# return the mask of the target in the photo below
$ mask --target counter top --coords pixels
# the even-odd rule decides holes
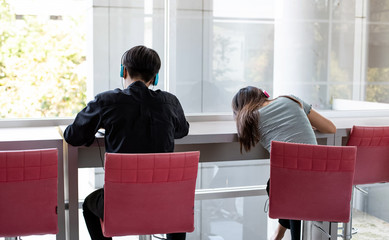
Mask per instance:
[[[237,142],[236,125],[234,121],[195,121],[190,123],[189,135],[181,139],[177,139],[175,143],[182,144],[221,143],[228,142]],[[59,128],[55,126],[49,127],[33,127],[11,128],[0,128],[0,141],[25,141],[48,140],[58,140],[62,139],[61,133],[65,130],[66,126],[60,126]],[[345,130],[350,129],[353,125],[370,126],[389,126],[389,117],[376,117],[372,118],[366,117],[361,117],[359,118],[330,118],[336,126],[337,130]],[[327,135],[317,132],[315,133],[318,137]]]
[[[33,141],[56,140],[62,140],[62,137],[58,128],[59,127],[50,126],[52,127],[34,127],[12,128],[0,128],[0,142],[23,141]]]

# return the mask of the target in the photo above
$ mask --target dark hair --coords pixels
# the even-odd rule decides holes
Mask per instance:
[[[128,50],[124,53],[122,57],[121,64],[125,67],[131,78],[138,77],[142,79],[146,83],[153,79],[158,72],[161,66],[161,61],[156,51],[152,49],[139,45],[141,46],[136,46]]]
[[[233,113],[236,123],[238,139],[240,143],[240,151],[242,154],[242,147],[246,151],[250,151],[251,147],[253,147],[260,141],[259,120],[259,112],[257,111],[267,100],[266,96],[261,89],[252,86],[248,86],[239,90],[235,95],[232,101],[232,105]],[[282,97],[286,97],[296,102],[302,107],[301,103],[297,100],[289,96],[279,96]]]

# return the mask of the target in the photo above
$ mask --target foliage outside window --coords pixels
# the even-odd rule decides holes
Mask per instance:
[[[369,33],[368,58],[368,64],[366,88],[366,101],[376,102],[389,103],[389,59],[388,55],[389,51],[389,1],[376,0],[372,0],[370,4],[370,12],[368,29]]]
[[[11,6],[7,0],[0,0],[0,106],[0,118],[29,118],[73,116],[85,106],[86,96],[86,70],[85,33],[82,28],[84,21],[83,16],[49,16],[27,15],[16,15]]]

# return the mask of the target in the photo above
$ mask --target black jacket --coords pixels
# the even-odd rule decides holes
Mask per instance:
[[[67,127],[64,133],[64,137],[67,142],[74,146],[89,145],[93,143],[95,135],[100,128],[105,129],[105,144],[107,152],[118,153],[147,153],[170,152],[174,152],[174,139],[183,137],[187,135],[189,130],[189,124],[186,120],[183,110],[177,98],[170,93],[158,90],[155,91],[148,89],[144,83],[140,81],[136,81],[124,90],[117,89],[98,94],[76,117],[73,123]]]

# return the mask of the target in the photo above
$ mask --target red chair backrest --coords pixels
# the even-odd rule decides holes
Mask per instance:
[[[355,170],[354,185],[363,184],[367,184],[383,182],[389,182],[389,127],[375,127],[353,126],[346,146],[357,146],[357,157]]]
[[[57,149],[41,149],[43,150],[0,151],[0,236],[9,237],[43,234],[56,234],[58,231],[58,219],[56,210],[57,206],[57,163],[58,165]]]
[[[102,223],[103,233],[106,236],[145,235],[161,233],[186,232],[192,232],[194,229],[194,204],[195,188],[198,168],[199,152],[178,152],[176,153],[138,154],[124,154],[106,153],[105,172],[104,199],[104,219]]]
[[[270,163],[271,161],[269,207],[269,216],[272,218],[319,221],[348,222],[350,214],[350,204],[355,163],[356,153],[356,147],[325,146],[304,144],[288,143],[273,141],[271,145]]]

